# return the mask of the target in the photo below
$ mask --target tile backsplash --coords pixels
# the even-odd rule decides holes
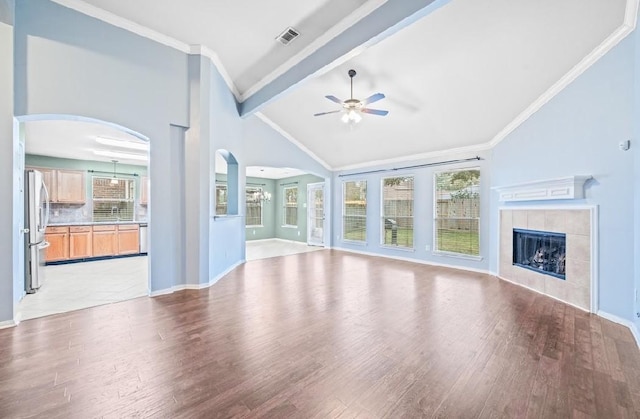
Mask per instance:
[[[84,205],[51,203],[50,208],[50,215],[49,224],[78,223],[86,222],[89,223],[93,222],[92,212],[93,210],[91,200]],[[147,221],[147,207],[136,203],[135,208],[134,221]]]

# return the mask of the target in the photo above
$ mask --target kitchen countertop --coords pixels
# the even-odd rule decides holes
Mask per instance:
[[[145,225],[149,222],[145,221],[108,221],[92,222],[71,222],[51,223],[47,226],[53,227],[72,226],[79,226],[100,225],[110,225],[133,224],[138,224]]]

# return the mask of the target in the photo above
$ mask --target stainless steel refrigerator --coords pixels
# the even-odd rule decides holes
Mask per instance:
[[[25,174],[25,264],[25,291],[28,293],[34,293],[42,284],[44,280],[44,273],[42,268],[45,263],[45,249],[50,245],[45,239],[45,232],[49,219],[49,195],[46,186],[44,182],[42,173],[36,170],[27,170]]]

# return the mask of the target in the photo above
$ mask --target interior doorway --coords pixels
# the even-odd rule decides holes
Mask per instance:
[[[36,247],[38,252],[24,251],[23,284],[17,284],[18,293],[17,318],[25,320],[149,295],[149,269],[147,235],[149,220],[149,191],[150,179],[148,171],[149,147],[148,138],[119,126],[85,118],[62,116],[58,118],[50,115],[42,118],[29,117],[17,124],[18,149],[22,151],[18,160],[22,175],[19,199],[23,204],[21,209],[23,230],[20,248],[26,250]],[[27,199],[30,190],[42,190],[41,199]]]
[[[311,246],[319,246],[324,247],[325,216],[324,195],[324,183],[307,184],[307,201],[308,205],[307,214],[308,218],[307,225],[308,231],[307,236],[308,240],[307,243]]]

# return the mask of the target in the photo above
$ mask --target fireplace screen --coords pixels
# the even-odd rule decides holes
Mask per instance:
[[[513,229],[513,264],[517,266],[536,271],[537,272],[550,275],[565,280],[566,246],[566,235],[559,233],[527,230]]]

